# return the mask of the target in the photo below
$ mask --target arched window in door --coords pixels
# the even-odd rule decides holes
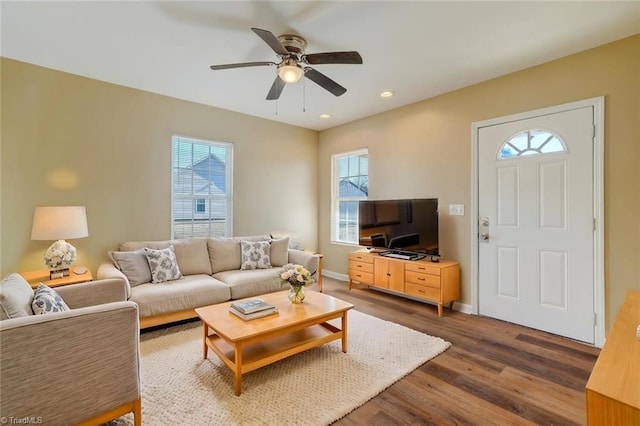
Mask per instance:
[[[566,148],[565,143],[558,135],[547,130],[537,129],[520,132],[508,139],[501,147],[498,154],[498,159],[507,159],[520,156],[536,155],[561,152],[565,152]]]

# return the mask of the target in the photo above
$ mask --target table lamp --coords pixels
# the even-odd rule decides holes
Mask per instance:
[[[46,207],[36,207],[33,222],[31,240],[56,240],[44,254],[45,265],[50,269],[50,279],[61,278],[69,275],[69,267],[76,259],[76,248],[64,240],[69,239],[83,238],[88,236],[88,230],[85,206],[48,206]]]

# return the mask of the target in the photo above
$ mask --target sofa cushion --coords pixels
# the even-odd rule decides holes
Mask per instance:
[[[157,241],[148,241],[126,242],[119,244],[119,251],[131,251],[143,249],[145,247],[153,249],[163,249],[173,245],[178,266],[183,275],[204,274],[210,275],[212,273],[207,246],[207,240],[203,238],[198,238],[194,239],[180,239]]]
[[[276,267],[283,266],[288,263],[288,255],[289,237],[283,237],[285,238],[273,239],[271,240],[270,257],[272,267]]]
[[[33,290],[26,280],[19,273],[11,273],[4,277],[0,285],[0,320],[2,320],[33,315],[33,311],[31,305],[33,300],[34,294]]]
[[[213,277],[225,283],[230,289],[230,294],[232,299],[237,299],[255,296],[276,291],[285,290],[280,279],[280,273],[284,270],[281,268],[272,268],[270,269],[240,270],[227,271],[216,273]]]
[[[241,255],[241,241],[266,241],[271,238],[267,235],[261,235],[257,236],[237,237],[223,237],[209,238],[207,241],[208,250],[212,273],[216,273],[229,270],[239,270],[242,262]]]
[[[59,294],[49,287],[43,284],[39,284],[34,294],[32,305],[33,312],[37,315],[59,312],[69,311],[70,309]]]
[[[139,314],[141,318],[176,312],[219,303],[230,300],[230,290],[227,285],[207,275],[198,274],[186,276],[179,281],[156,284],[147,283],[132,288],[130,300],[136,302],[139,307]]]
[[[108,253],[115,267],[121,271],[127,278],[131,286],[151,282],[152,278],[148,261],[143,249],[131,251],[109,251]]]
[[[160,283],[168,281],[176,280],[182,277],[180,270],[177,263],[173,246],[169,246],[168,248],[158,250],[147,248],[143,248],[148,261],[151,272],[152,279],[152,283]]]
[[[253,242],[249,241],[241,241],[241,270],[266,269],[271,268],[270,253],[271,243],[268,241],[257,241]]]

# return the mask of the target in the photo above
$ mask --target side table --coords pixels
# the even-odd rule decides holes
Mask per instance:
[[[74,268],[72,267],[68,276],[56,279],[50,279],[50,271],[46,269],[26,272],[21,272],[20,275],[35,289],[41,283],[53,288],[55,287],[91,281],[93,280],[91,271],[87,268],[87,271],[83,274],[78,274],[74,272]]]
[[[303,251],[316,255],[319,259],[318,260],[317,281],[319,292],[323,293],[323,284],[322,279],[323,281],[322,272],[322,266],[323,254],[307,249]]]

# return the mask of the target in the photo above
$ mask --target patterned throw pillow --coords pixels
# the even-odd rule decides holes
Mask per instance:
[[[182,275],[177,264],[176,258],[173,246],[169,246],[168,248],[157,250],[147,248],[143,248],[148,261],[151,273],[152,283],[161,283],[182,278]]]
[[[69,311],[70,309],[59,294],[49,287],[43,284],[39,284],[34,294],[32,305],[33,312],[37,315],[58,312]]]
[[[242,261],[240,270],[267,269],[271,268],[270,255],[270,241],[241,241],[241,257]]]

